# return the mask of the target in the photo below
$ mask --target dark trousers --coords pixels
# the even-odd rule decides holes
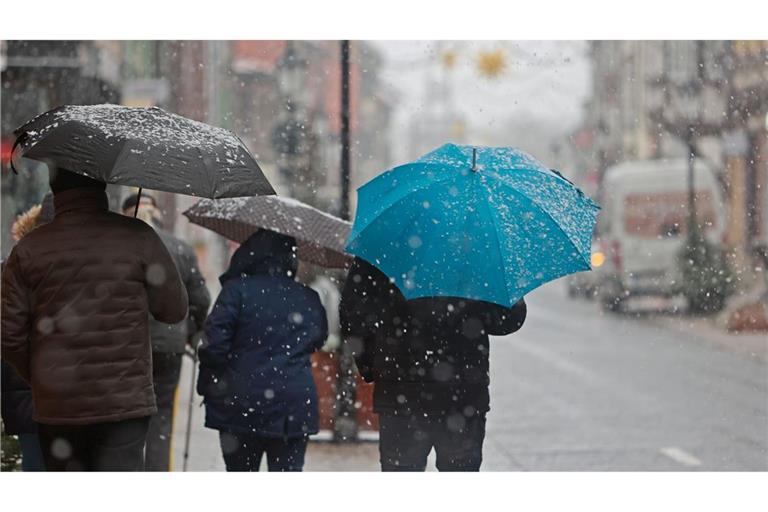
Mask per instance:
[[[308,440],[307,436],[292,438],[269,438],[256,435],[244,434],[237,434],[221,431],[220,436],[220,442],[227,471],[259,471],[262,458],[266,452],[269,471],[302,471],[304,463],[304,458]]]
[[[39,437],[38,433],[21,433],[18,436],[22,458],[21,466],[22,472],[36,472],[45,471],[45,465],[41,448]]]
[[[169,471],[172,445],[173,423],[176,390],[178,385],[182,360],[182,354],[153,352],[153,379],[154,389],[157,406],[157,413],[150,418],[146,444],[146,461],[145,465],[147,471]]]
[[[430,416],[429,417],[391,413],[381,413],[379,417],[380,421],[380,459],[382,471],[424,471],[430,451],[434,446],[436,453],[436,466],[439,471],[479,471],[482,460],[482,449],[485,433],[486,415],[478,414],[467,417],[461,414]]]
[[[47,471],[142,471],[144,467],[144,453],[149,417],[144,417],[114,422],[72,426],[39,424],[40,442]]]

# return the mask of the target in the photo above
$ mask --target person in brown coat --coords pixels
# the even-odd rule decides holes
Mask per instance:
[[[156,411],[148,323],[150,314],[161,322],[176,323],[184,319],[187,311],[187,295],[171,257],[155,231],[141,221],[109,212],[105,184],[62,169],[51,168],[50,183],[54,195],[55,219],[29,233],[12,250],[2,274],[2,357],[31,385],[42,450],[47,470],[123,471],[143,469],[143,455],[149,417]]]

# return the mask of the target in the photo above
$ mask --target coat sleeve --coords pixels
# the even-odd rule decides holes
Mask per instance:
[[[374,378],[374,358],[377,339],[386,337],[388,330],[393,329],[393,320],[396,315],[396,299],[393,295],[392,287],[387,278],[369,264],[356,259],[351,267],[342,292],[339,310],[339,317],[343,342],[354,358],[360,374],[366,382],[372,382]]]
[[[359,262],[356,258],[351,266],[341,294],[339,305],[339,318],[343,349],[349,352],[353,357],[359,372],[366,382],[373,382],[373,376],[370,353],[370,347],[366,347],[365,316],[362,310],[365,306],[366,297],[362,290],[361,282],[363,278]]]
[[[370,383],[374,382],[375,378],[374,367],[374,357],[375,345],[371,339],[367,338],[360,338],[360,343],[352,352],[356,365],[361,376],[365,382]]]
[[[313,340],[313,346],[316,351],[322,348],[328,338],[329,329],[328,324],[328,316],[317,292],[310,290],[313,298],[310,308],[312,308],[313,317],[316,318],[316,322],[313,321],[311,337]]]
[[[204,341],[198,352],[201,367],[218,368],[226,366],[237,328],[239,312],[241,308],[241,294],[235,283],[229,281],[224,284],[211,313],[204,325]]]
[[[2,318],[1,322],[2,336],[0,353],[3,359],[15,369],[21,378],[28,382],[30,381],[29,341],[32,319],[30,301],[30,291],[25,280],[17,247],[14,247],[2,272],[1,312]]]
[[[145,272],[146,286],[150,312],[155,319],[161,322],[171,324],[179,323],[185,319],[188,307],[187,294],[174,261],[159,236],[150,227],[145,225],[144,231],[145,261]]]
[[[188,310],[191,327],[190,334],[202,330],[210,304],[210,295],[201,272],[199,268],[197,258],[192,248],[184,243],[183,248],[183,263],[185,266],[184,284],[186,288],[189,306]]]
[[[515,332],[521,328],[527,316],[527,307],[524,299],[520,299],[517,303],[510,308],[505,308],[501,306],[489,304],[484,304],[481,308],[480,316],[483,322],[486,333],[490,335],[500,336],[510,334]]]

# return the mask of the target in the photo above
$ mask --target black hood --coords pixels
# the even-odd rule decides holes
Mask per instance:
[[[233,254],[229,268],[219,279],[222,284],[227,280],[245,275],[253,275],[266,274],[276,276],[287,276],[295,278],[298,265],[296,253],[296,242],[295,238],[267,230],[258,230],[245,241]]]

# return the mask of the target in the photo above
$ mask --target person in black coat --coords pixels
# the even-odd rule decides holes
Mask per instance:
[[[266,452],[269,471],[302,471],[308,435],[318,432],[317,394],[311,371],[310,354],[324,345],[328,331],[326,315],[317,293],[296,281],[296,239],[265,230],[258,230],[235,251],[229,269],[221,277],[222,289],[204,327],[204,344],[199,350],[200,368],[198,391],[204,398],[206,409],[206,426],[220,431],[221,448],[228,471],[258,471],[264,452]]]
[[[177,389],[180,376],[183,354],[192,337],[202,329],[210,304],[210,295],[199,267],[196,255],[192,247],[169,232],[160,227],[162,218],[154,198],[148,194],[142,195],[139,211],[135,209],[139,196],[134,194],[125,199],[122,206],[123,214],[132,217],[137,213],[137,217],[153,227],[173,259],[187,293],[188,301],[188,315],[183,321],[176,324],[168,324],[150,319],[149,327],[152,346],[152,363],[153,385],[158,412],[151,416],[147,434],[145,460],[145,471],[168,471],[172,469],[170,465],[173,433],[173,420]]]
[[[340,313],[344,342],[350,344],[359,371],[365,381],[374,383],[374,409],[380,420],[380,450],[382,471],[424,471],[429,451],[434,447],[437,455],[436,465],[439,471],[478,471],[481,463],[486,414],[489,410],[489,335],[504,335],[517,331],[526,318],[526,305],[523,298],[510,309],[490,303],[457,298],[438,297],[407,300],[389,278],[368,262],[355,257],[342,294]]]

